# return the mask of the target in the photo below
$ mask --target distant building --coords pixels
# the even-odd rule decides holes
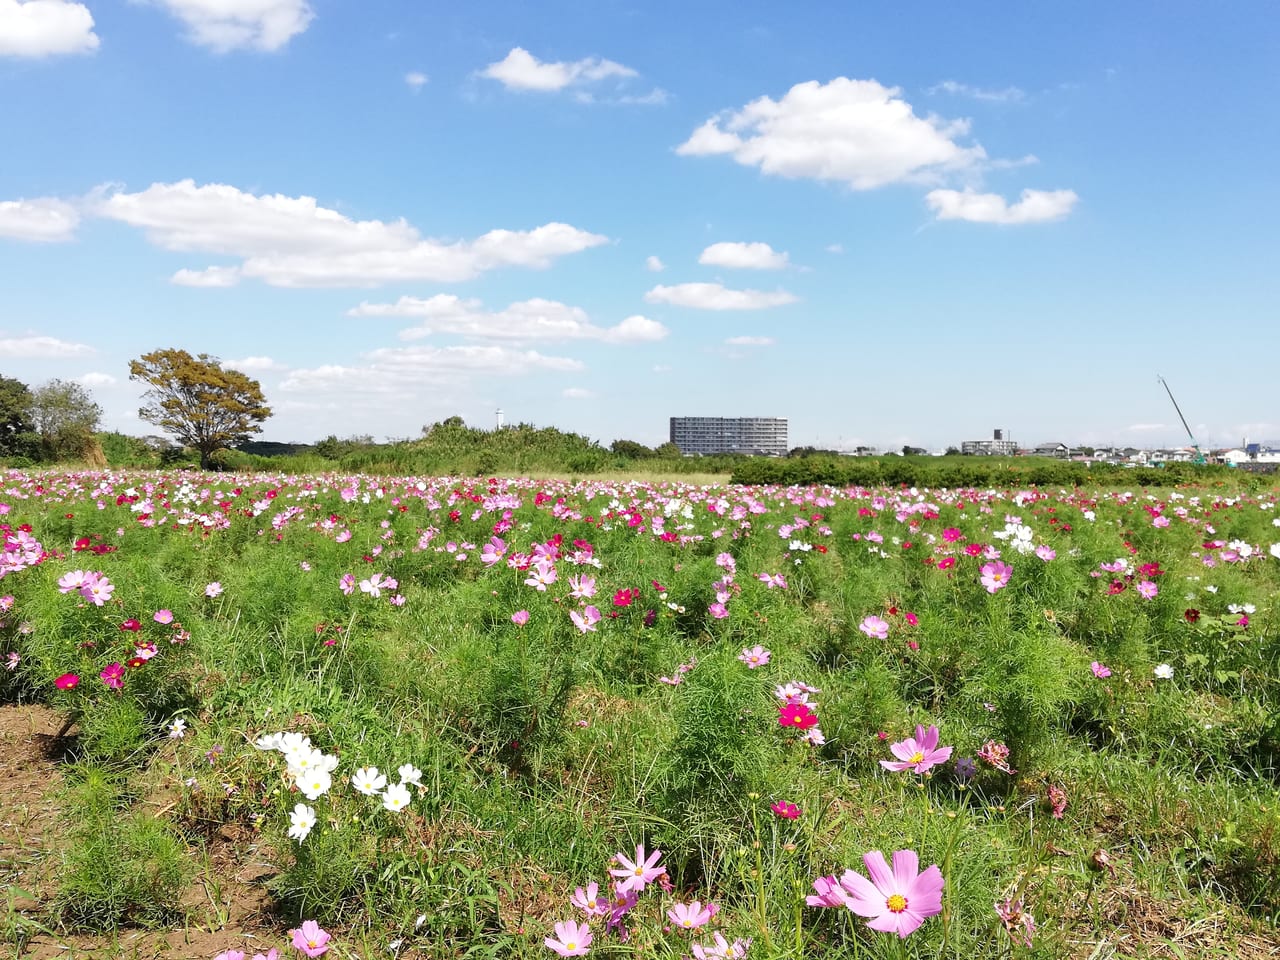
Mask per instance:
[[[1008,456],[1016,455],[1019,447],[1015,441],[1005,439],[1003,429],[997,427],[993,432],[993,438],[988,440],[969,440],[962,442],[961,453],[967,455],[985,455]]]
[[[725,453],[771,456],[785,456],[788,452],[788,422],[786,418],[755,417],[670,417],[670,441],[678,446],[683,455],[701,455]]]
[[[1066,444],[1059,442],[1049,442],[1038,445],[1034,448],[1033,453],[1038,456],[1060,458],[1064,458],[1068,457],[1070,453],[1070,449]]]

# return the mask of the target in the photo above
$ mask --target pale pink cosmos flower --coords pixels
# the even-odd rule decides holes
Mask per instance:
[[[331,938],[330,934],[325,931],[313,920],[308,920],[303,922],[302,926],[292,932],[292,945],[309,958],[314,958],[322,955],[329,949],[328,945]]]
[[[520,626],[527,624],[530,618],[530,613],[526,610],[519,610],[512,615],[510,619],[515,625]]]
[[[1094,660],[1091,664],[1091,671],[1096,678],[1103,679],[1110,677],[1113,673],[1106,665]]]
[[[913,850],[898,850],[893,853],[893,866],[891,870],[880,850],[866,853],[863,859],[871,880],[853,871],[847,871],[840,880],[849,895],[848,909],[862,917],[869,918],[868,927],[877,931],[895,933],[902,939],[915,931],[926,919],[942,912],[941,900],[944,882],[940,869],[935,864],[920,873],[918,855]]]
[[[354,592],[356,583],[355,578],[351,573],[344,573],[339,580],[339,587],[342,593],[349,596]]]
[[[617,853],[614,858],[620,866],[609,871],[611,875],[618,879],[617,890],[621,893],[631,892],[636,893],[642,892],[647,885],[666,873],[665,867],[657,866],[662,855],[661,851],[656,850],[646,856],[645,846],[641,844],[636,847],[635,858],[631,859],[621,852]]]
[[[92,574],[96,578],[91,582],[87,581],[81,585],[79,592],[81,596],[90,601],[96,606],[100,607],[110,600],[115,587],[106,576],[99,574]]]
[[[570,596],[575,599],[581,599],[594,597],[596,593],[596,579],[588,574],[569,576],[568,581],[571,589]]]
[[[527,585],[534,587],[540,592],[545,592],[548,586],[555,583],[559,577],[554,564],[548,559],[544,558],[535,565],[529,577],[523,582]]]
[[[687,904],[678,902],[667,911],[667,916],[674,927],[685,930],[691,930],[704,926],[712,920],[718,911],[718,906],[714,904],[708,904],[705,908],[700,901],[695,900]]]
[[[211,599],[216,598],[223,593],[223,588],[220,582],[216,581],[206,584],[205,592],[205,596]]]
[[[215,955],[213,960],[245,960],[246,954],[244,951],[236,950],[227,950]]]
[[[610,912],[611,903],[608,897],[600,898],[599,893],[599,884],[593,881],[588,884],[586,888],[578,887],[570,900],[570,904],[586,912],[588,918],[604,916]]]
[[[593,605],[587,605],[580,614],[577,610],[570,611],[570,618],[581,633],[595,632],[595,626],[601,619],[600,611]]]
[[[1144,599],[1152,599],[1158,595],[1158,587],[1155,582],[1148,580],[1143,580],[1138,583],[1135,589]]]
[[[868,615],[859,626],[859,630],[870,637],[881,639],[887,639],[889,626],[887,622],[875,615]]]
[[[76,570],[66,573],[57,580],[59,592],[65,594],[73,592],[79,592],[84,584],[97,577],[97,574],[82,570]]]
[[[173,613],[167,609],[161,609],[153,614],[153,619],[157,624],[167,625],[173,622],[174,618]]]
[[[562,957],[579,956],[586,955],[593,938],[587,923],[579,924],[573,920],[557,922],[554,927],[555,933],[555,938],[549,937],[544,938],[544,944]]]
[[[736,960],[745,956],[752,941],[751,938],[737,938],[731,943],[727,941],[723,934],[718,931],[713,934],[713,942],[709,944],[692,944],[691,949],[693,957],[697,960]]]
[[[980,569],[981,583],[992,595],[1007,585],[1012,572],[1012,566],[995,560],[982,565]]]
[[[843,887],[836,879],[833,874],[816,879],[812,884],[817,895],[807,895],[806,904],[812,907],[844,907],[848,905],[849,896]]]
[[[890,745],[891,752],[900,759],[896,761],[881,760],[880,764],[885,769],[897,772],[910,771],[917,773],[927,772],[932,766],[943,763],[952,756],[953,748],[949,746],[938,748],[939,731],[936,725],[930,725],[927,729],[922,725],[917,725],[914,737]]]
[[[766,585],[770,589],[787,589],[787,584],[785,577],[781,573],[777,574],[762,573],[758,575],[758,579]]]
[[[1036,548],[1035,552],[1036,556],[1046,562],[1050,562],[1056,558],[1056,551],[1047,545],[1041,545]]]
[[[718,601],[708,606],[708,612],[714,619],[724,619],[729,616],[729,612],[726,606],[723,602]]]
[[[759,644],[752,648],[744,648],[736,658],[741,662],[745,664],[749,669],[754,669],[768,664],[771,657],[771,652]]]

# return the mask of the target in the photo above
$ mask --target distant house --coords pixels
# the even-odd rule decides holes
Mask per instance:
[[[1034,455],[1048,457],[1065,458],[1069,456],[1070,449],[1066,444],[1059,442],[1050,442],[1038,445],[1031,451]]]
[[[988,455],[1011,456],[1016,455],[1018,451],[1017,443],[1010,439],[1005,439],[1003,429],[998,428],[993,431],[993,438],[988,440],[967,440],[962,442],[961,453],[965,455]]]

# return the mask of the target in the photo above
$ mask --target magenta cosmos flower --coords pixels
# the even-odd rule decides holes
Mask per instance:
[[[80,679],[79,676],[73,673],[67,673],[58,677],[55,682],[56,688],[64,690],[71,689],[78,685]]]
[[[849,870],[840,880],[849,896],[846,906],[853,912],[869,919],[868,927],[877,931],[895,933],[904,938],[913,932],[928,918],[940,913],[944,879],[939,868],[933,864],[921,874],[917,853],[911,850],[898,850],[893,853],[893,866],[891,870],[881,851],[868,852],[863,859],[871,879]]]
[[[936,725],[931,725],[926,729],[921,725],[917,725],[914,737],[890,745],[891,752],[900,759],[896,761],[880,760],[881,766],[888,770],[900,772],[909,770],[918,773],[924,773],[933,766],[944,762],[949,759],[953,751],[952,746],[938,748],[939,731]]]
[[[555,924],[555,938],[550,937],[544,938],[544,944],[562,957],[586,955],[593,938],[587,923],[579,924],[574,921],[562,921]]]
[[[982,565],[980,569],[981,583],[989,593],[993,594],[1007,585],[1012,573],[1012,566],[998,561],[993,561]]]

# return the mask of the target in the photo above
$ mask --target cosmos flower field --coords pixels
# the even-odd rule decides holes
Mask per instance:
[[[1154,489],[964,489],[699,486],[669,482],[9,471],[0,494],[0,690],[9,708],[44,703],[66,721],[49,855],[9,877],[40,895],[4,921],[17,941],[142,927],[204,930],[221,944],[209,958],[646,956],[693,958],[1263,956],[1280,916],[1280,650],[1275,603],[1280,576],[1280,516],[1274,492],[1192,485]],[[187,893],[220,882],[209,844],[231,834],[265,866],[251,878],[269,906],[252,926],[237,926]]]

